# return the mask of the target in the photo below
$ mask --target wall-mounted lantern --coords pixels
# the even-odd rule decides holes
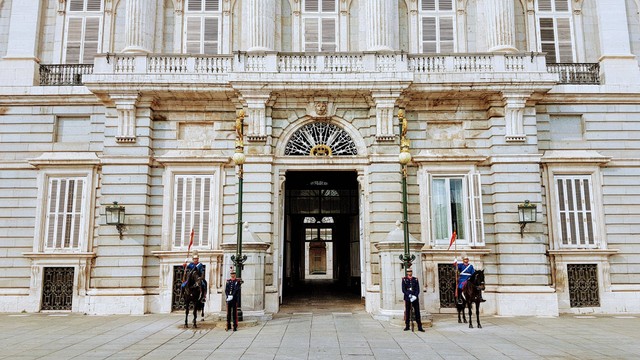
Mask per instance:
[[[106,222],[107,225],[115,225],[121,239],[122,239],[125,226],[125,207],[121,205],[114,201],[112,205],[107,205],[105,210]]]
[[[525,202],[521,204],[518,204],[518,209],[521,237],[523,236],[523,232],[525,227],[527,223],[532,223],[536,222],[537,207],[536,204],[532,204],[529,200],[525,200]]]

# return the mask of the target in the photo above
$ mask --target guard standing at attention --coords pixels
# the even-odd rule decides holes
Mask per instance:
[[[412,269],[406,269],[406,276],[402,278],[402,291],[404,295],[405,309],[405,326],[404,331],[408,331],[411,328],[409,327],[411,314],[411,309],[413,306],[416,321],[418,326],[418,331],[423,332],[425,331],[422,326],[418,297],[420,293],[420,288],[418,279],[412,276]]]
[[[237,279],[235,270],[232,269],[230,273],[231,278],[226,281],[225,293],[226,297],[227,309],[227,319],[226,330],[228,331],[231,327],[231,321],[233,318],[233,331],[237,331],[238,323],[238,295],[240,290],[241,284],[241,279]]]

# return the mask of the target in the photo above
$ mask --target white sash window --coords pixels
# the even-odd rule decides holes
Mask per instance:
[[[570,63],[575,61],[575,48],[573,39],[571,6],[569,0],[538,0],[536,4],[537,8],[537,17],[539,50],[546,53],[547,63]]]
[[[314,52],[337,52],[338,5],[336,0],[304,0],[303,7],[303,40],[304,47],[303,51]]]
[[[65,38],[64,61],[67,64],[92,64],[95,56],[100,50],[100,45],[102,37],[103,9],[102,0],[68,0],[68,14],[66,24]]]
[[[213,176],[209,175],[176,175],[174,182],[173,217],[174,221],[173,226],[173,248],[187,248],[190,241],[190,235],[192,228],[194,231],[194,240],[193,247],[208,247],[210,242],[212,223],[212,215],[211,211]]]
[[[71,250],[75,250],[80,249],[81,236],[84,232],[85,224],[85,218],[83,210],[86,199],[86,188],[87,179],[83,177],[68,177],[52,178],[48,179],[48,194],[46,210],[44,242],[44,250],[58,250],[62,249]]]
[[[429,175],[428,179],[431,233],[435,245],[448,245],[453,231],[456,231],[457,236],[456,244],[461,245],[469,245],[473,246],[484,245],[484,225],[482,217],[482,207],[480,173],[473,173],[459,176],[435,175]]]
[[[448,53],[456,51],[455,40],[455,23],[456,15],[453,0],[421,0],[420,9],[420,53]]]
[[[220,0],[187,0],[185,17],[184,50],[187,53],[200,54],[220,54],[221,15],[221,11]]]
[[[585,248],[597,248],[599,245],[596,238],[594,209],[596,208],[594,203],[591,176],[587,175],[578,176],[555,176],[556,205],[559,240],[562,247]]]

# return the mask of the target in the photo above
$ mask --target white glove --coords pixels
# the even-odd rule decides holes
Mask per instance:
[[[410,295],[410,302],[414,302],[417,298],[415,295]]]
[[[228,302],[233,300],[233,295],[228,295],[226,299],[227,303]]]

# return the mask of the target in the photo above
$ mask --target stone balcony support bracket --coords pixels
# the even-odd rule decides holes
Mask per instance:
[[[394,141],[396,137],[394,133],[393,126],[394,111],[396,103],[400,96],[400,92],[396,92],[380,91],[382,92],[373,91],[371,95],[375,104],[376,112],[376,141],[383,142]]]
[[[129,94],[111,95],[111,98],[115,104],[118,116],[118,126],[116,136],[116,142],[121,143],[134,143],[136,140],[136,108],[139,98],[139,94]]]
[[[268,120],[267,115],[267,108],[271,103],[271,95],[270,91],[243,91],[241,97],[243,103],[247,106],[248,127],[246,135],[249,142],[258,142],[265,141],[271,132],[271,125]]]
[[[531,95],[531,92],[524,92],[512,93],[502,92],[505,110],[505,142],[522,142],[526,141],[526,135],[524,129],[524,111],[526,102]]]

